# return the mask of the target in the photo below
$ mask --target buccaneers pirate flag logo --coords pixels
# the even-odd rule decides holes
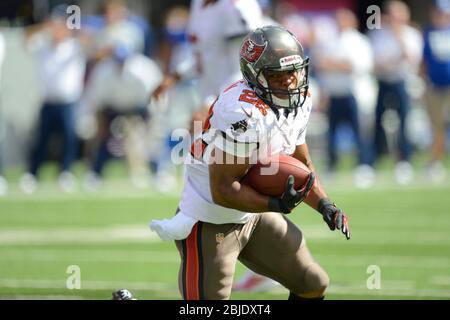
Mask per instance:
[[[241,50],[241,56],[245,58],[248,62],[252,62],[252,63],[258,60],[266,47],[266,44],[262,45],[259,45],[255,43],[250,39],[246,39],[242,45]]]

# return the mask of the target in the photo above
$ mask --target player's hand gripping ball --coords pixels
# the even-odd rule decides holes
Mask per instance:
[[[258,163],[251,168],[241,181],[242,184],[247,185],[251,187],[260,193],[271,197],[269,201],[269,209],[276,212],[289,213],[306,198],[314,183],[315,179],[314,175],[305,164],[295,158],[285,155],[280,155],[269,158],[262,163]]]

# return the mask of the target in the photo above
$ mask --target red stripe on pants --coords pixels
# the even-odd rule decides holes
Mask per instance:
[[[185,274],[186,272],[186,291],[185,296],[186,300],[199,300],[199,268],[198,249],[197,236],[198,228],[198,224],[195,224],[189,236],[186,240],[186,255],[185,259],[187,260]]]

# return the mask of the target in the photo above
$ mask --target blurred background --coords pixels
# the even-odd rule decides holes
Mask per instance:
[[[208,70],[220,70],[220,59],[202,66],[199,56],[219,45],[220,38],[204,39],[193,34],[194,3],[205,7],[217,5],[216,1],[158,0],[65,1],[41,0],[2,0],[0,7],[0,298],[109,298],[110,290],[125,286],[138,291],[142,298],[178,299],[176,280],[178,258],[175,248],[156,239],[146,227],[148,221],[173,215],[183,182],[182,157],[189,144],[193,120],[204,120],[205,107],[211,102],[211,92],[203,92],[202,83]],[[450,132],[448,124],[450,109],[450,1],[257,0],[266,24],[282,24],[297,36],[311,60],[310,77],[314,107],[309,124],[307,140],[320,175],[332,197],[349,213],[354,239],[329,246],[335,234],[329,234],[317,215],[308,208],[294,218],[310,240],[311,251],[332,275],[331,298],[449,298],[450,284],[449,159]],[[379,265],[386,280],[380,290],[371,290],[366,285],[368,265]],[[79,264],[83,275],[80,291],[66,288],[66,267]],[[285,291],[276,289],[254,294],[236,293],[235,298],[284,299]],[[231,6],[231,1],[219,0],[220,5]]]

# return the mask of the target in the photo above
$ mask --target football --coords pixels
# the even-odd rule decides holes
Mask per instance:
[[[304,163],[291,156],[285,155],[277,155],[268,159],[262,163],[258,163],[252,166],[248,171],[246,175],[242,178],[240,182],[251,187],[260,193],[265,195],[278,197],[283,194],[288,176],[293,174],[295,181],[294,187],[298,191],[306,182],[311,171],[309,169]]]

